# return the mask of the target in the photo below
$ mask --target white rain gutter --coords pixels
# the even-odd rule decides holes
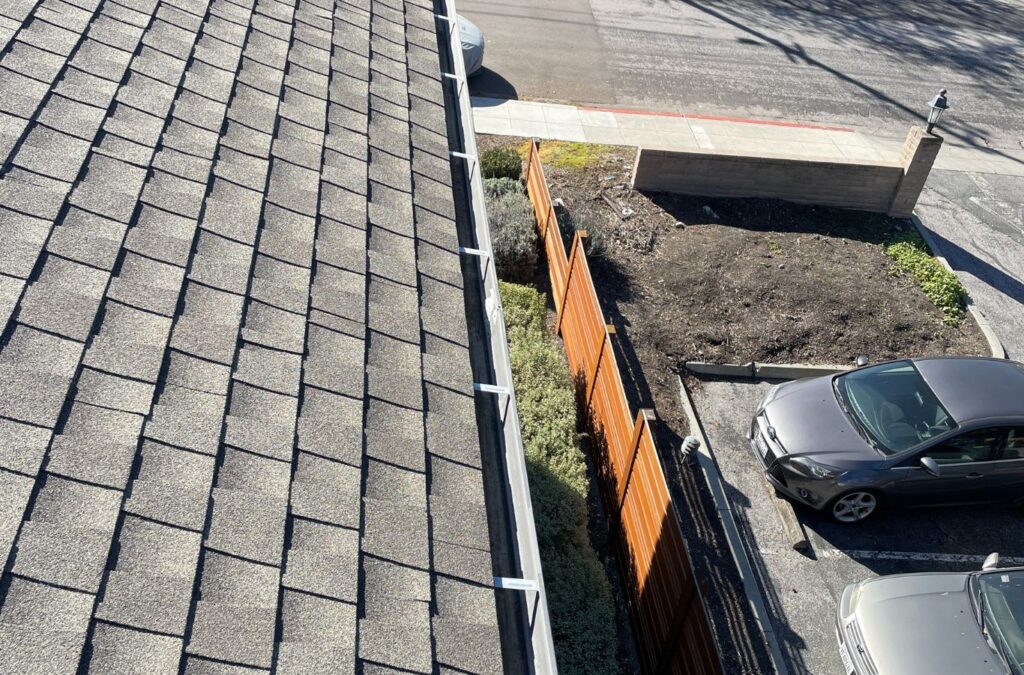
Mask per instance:
[[[527,612],[526,632],[531,646],[531,672],[540,675],[556,675],[557,668],[527,472],[511,369],[504,317],[493,256],[482,181],[480,175],[474,124],[454,0],[441,0],[446,13],[436,16],[440,25],[447,25],[453,73],[446,74],[444,78],[452,80],[457,92],[458,122],[463,138],[464,152],[451,154],[467,162],[467,193],[477,249],[462,248],[461,252],[476,259],[480,267],[490,355],[495,375],[495,385],[478,385],[476,389],[499,396],[505,462],[519,565],[523,576],[519,579],[495,577],[495,588],[525,593]]]

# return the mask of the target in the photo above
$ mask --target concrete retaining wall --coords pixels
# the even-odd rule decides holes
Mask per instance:
[[[941,139],[914,126],[910,131],[902,149],[899,162],[888,162],[845,160],[819,160],[802,157],[773,155],[755,156],[708,150],[673,151],[642,148],[638,150],[633,176],[633,187],[639,190],[669,192],[706,196],[776,198],[799,203],[813,204],[887,213],[899,217],[909,217],[941,144]]]
[[[903,167],[895,162],[852,162],[822,161],[792,157],[755,157],[712,151],[669,151],[641,148],[638,152],[634,173],[634,187],[639,190],[672,192],[705,196],[778,198],[794,202],[851,208],[872,211],[887,212],[903,175]]]

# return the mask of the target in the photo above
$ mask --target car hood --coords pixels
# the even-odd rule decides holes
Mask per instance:
[[[863,637],[865,647],[879,673],[898,673],[902,675],[933,675],[937,673],[956,673],[960,675],[1006,675],[1005,667],[997,654],[991,649],[980,630],[968,591],[968,574],[913,574],[884,577],[866,582],[862,585],[853,611]]]
[[[790,456],[805,456],[826,464],[848,469],[859,468],[864,464],[877,463],[884,458],[865,441],[839,405],[833,387],[831,377],[820,377],[789,382],[778,387],[774,397],[763,409],[769,425],[775,428],[776,439]]]

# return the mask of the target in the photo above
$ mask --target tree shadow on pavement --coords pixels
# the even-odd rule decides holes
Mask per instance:
[[[772,35],[825,34],[832,41],[852,42],[866,50],[897,56],[909,66],[941,66],[985,80],[992,95],[1013,108],[1019,97],[1019,74],[1024,66],[1024,12],[1015,6],[1002,3],[943,2],[936,0],[908,0],[896,3],[870,3],[857,0],[749,0],[721,5],[690,0],[672,0],[681,2],[780,50],[791,62],[815,67],[852,86],[885,105],[905,119],[924,122],[925,102],[913,108],[882,91],[813,56],[799,42],[787,43]],[[1023,163],[1020,159],[987,147],[985,130],[959,117],[943,124],[944,131],[963,143]],[[1017,35],[1016,42],[1009,44],[998,35]]]
[[[1024,304],[1024,283],[941,235],[929,229],[930,233],[939,249],[935,253],[946,258],[955,271],[971,274],[989,286],[1005,295],[1018,303]]]

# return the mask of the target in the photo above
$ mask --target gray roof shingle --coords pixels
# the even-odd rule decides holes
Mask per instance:
[[[500,671],[502,666],[449,159],[434,3],[426,0],[11,0],[0,9],[0,565],[0,672],[252,673]]]

